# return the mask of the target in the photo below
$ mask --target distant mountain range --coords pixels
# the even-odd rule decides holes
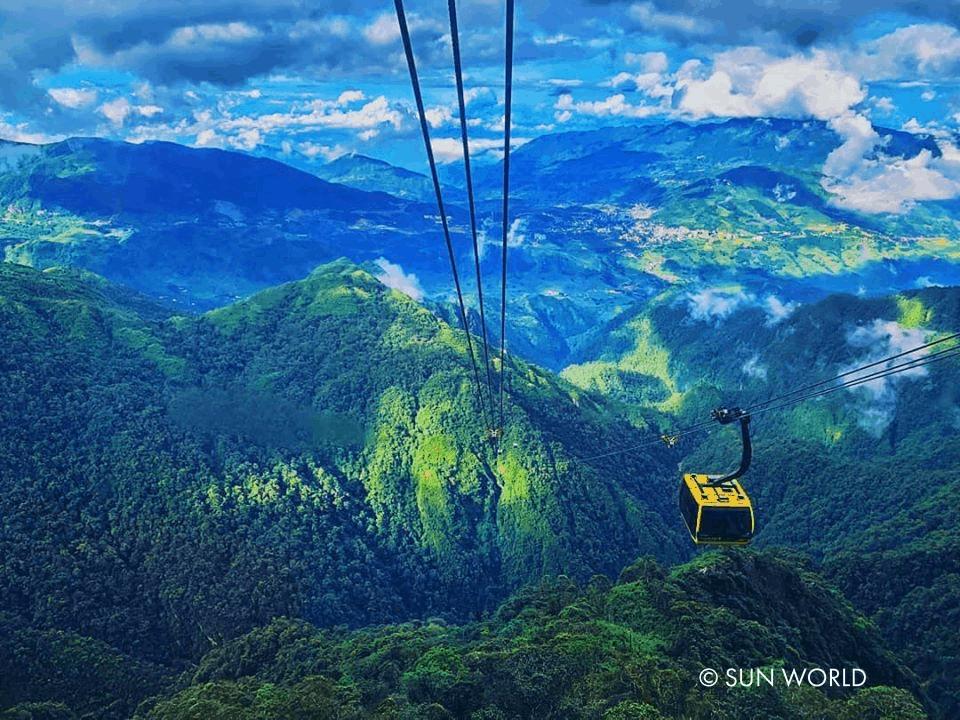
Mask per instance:
[[[583,350],[594,345],[607,321],[670,287],[703,289],[734,283],[753,293],[775,291],[780,302],[806,302],[850,287],[870,296],[925,284],[956,284],[960,251],[954,238],[960,210],[950,201],[921,202],[907,215],[866,215],[837,207],[819,183],[822,162],[841,140],[821,122],[758,119],[696,124],[674,123],[545,136],[527,143],[513,154],[510,253],[508,265],[508,343],[513,351],[556,370],[592,359]],[[70,265],[87,268],[185,309],[197,311],[222,305],[278,282],[300,278],[320,263],[345,255],[396,286],[443,304],[452,298],[452,279],[429,179],[363,156],[343,156],[311,175],[267,159],[216,150],[195,150],[164,143],[130,145],[76,138],[46,146],[3,145],[0,176],[0,239],[6,260],[40,267]],[[498,311],[501,171],[498,166],[477,166],[476,179],[488,316]],[[457,260],[475,321],[477,306],[466,200],[462,188],[446,183],[445,190]],[[940,152],[929,137],[879,129],[888,140],[883,152],[908,158],[923,150]],[[452,165],[443,176],[458,177]]]
[[[397,197],[429,204],[435,203],[435,190],[431,179],[424,175],[391,165],[383,161],[356,154],[349,154],[340,157],[313,170],[317,176],[328,181],[371,192],[386,192]]]

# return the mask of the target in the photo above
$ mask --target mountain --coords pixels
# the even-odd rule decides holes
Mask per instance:
[[[261,144],[246,152],[249,156],[264,158],[275,161],[310,174],[314,174],[317,168],[324,163],[322,158],[303,154],[291,146],[286,145],[279,147]]]
[[[441,614],[454,620],[491,607],[519,585],[550,573],[615,575],[629,559],[646,552],[674,562],[690,553],[674,517],[672,473],[657,448],[626,463],[577,459],[639,437],[639,431],[614,414],[614,407],[516,358],[509,358],[502,455],[483,439],[490,423],[478,403],[463,336],[345,260],[315,270],[307,279],[259,293],[246,301],[196,317],[149,315],[99,283],[69,272],[0,265],[0,337],[3,343],[0,455],[0,515],[4,520],[0,606],[39,625],[80,633],[152,661],[195,657],[199,650],[276,615],[294,614],[322,624],[360,624]]]
[[[734,462],[731,437],[693,434],[672,451],[656,442],[657,433],[701,420],[718,403],[761,401],[883,350],[883,332],[957,329],[960,323],[960,290],[933,288],[882,300],[840,296],[799,308],[772,324],[763,300],[745,298],[725,315],[699,315],[696,296],[652,303],[643,316],[606,331],[624,359],[607,350],[610,368],[572,367],[563,380],[510,356],[502,456],[482,440],[489,423],[477,399],[463,335],[344,259],[308,276],[199,316],[182,316],[85,272],[0,264],[1,422],[0,499],[0,599],[14,638],[37,638],[59,654],[60,632],[163,684],[175,669],[276,616],[297,617],[323,626],[380,623],[439,616],[447,622],[489,611],[523,584],[560,573],[586,584],[595,574],[612,578],[633,558],[646,553],[673,564],[693,551],[675,512],[676,461],[712,472]],[[879,625],[885,641],[903,654],[943,718],[956,707],[948,613],[933,613],[950,596],[960,535],[949,515],[959,473],[954,375],[945,363],[927,367],[927,375],[890,382],[891,396],[845,393],[756,418],[754,464],[745,481],[758,509],[758,548],[787,543],[812,555]],[[878,649],[879,637],[853,636],[848,650],[820,639],[863,621],[825,615],[807,641],[782,628],[769,636],[788,600],[807,610],[820,601],[805,593],[771,597],[763,590],[797,582],[744,564],[749,555],[734,554],[717,585],[680,585],[665,596],[654,647],[672,648],[679,665],[795,661],[856,663],[880,682],[918,687]],[[0,659],[3,676],[34,678],[12,644]],[[411,680],[403,683],[408,702],[447,702]],[[914,642],[918,625],[943,653],[932,657]],[[8,692],[8,704],[57,699],[46,690],[30,696]],[[595,599],[583,611],[610,620],[610,599]],[[697,565],[669,576],[709,580],[711,568]],[[183,697],[208,699],[210,677]],[[115,708],[132,707],[113,676]],[[926,539],[933,516],[941,518],[935,548]],[[879,492],[878,478],[894,477],[898,492]],[[663,698],[656,703],[666,717],[683,711]],[[770,698],[785,718],[792,698]],[[918,713],[905,695],[882,697]],[[744,618],[740,630],[715,603]],[[705,627],[690,623],[697,612],[713,618]],[[619,599],[641,616],[638,599]],[[694,646],[717,654],[686,654]],[[633,639],[634,653],[649,640]],[[800,616],[793,628],[812,627]]]
[[[553,370],[597,359],[586,354],[607,323],[669,289],[737,284],[756,294],[775,288],[781,302],[807,302],[856,287],[871,296],[928,284],[958,284],[958,250],[953,240],[956,209],[950,201],[920,202],[910,213],[869,215],[841,208],[820,185],[822,164],[841,139],[821,122],[737,118],[726,122],[656,124],[540,137],[519,148],[513,157],[508,268],[507,340],[512,351]],[[432,194],[423,177],[362,156],[343,156],[323,170],[339,182],[384,191],[378,194],[325,181],[265,159],[221,151],[184,148],[166,143],[125,144],[76,139],[46,146],[18,147],[0,177],[0,232],[6,260],[42,268],[65,264],[89,269],[177,307],[200,311],[224,305],[263,288],[305,276],[315,265],[344,255],[418,298],[449,304],[454,290],[449,261]],[[482,272],[490,317],[496,313],[500,271],[501,168],[476,166]],[[469,220],[463,188],[444,184],[452,241],[470,311],[479,315]],[[880,128],[888,158],[941,152],[931,138]]]
[[[357,154],[347,154],[315,169],[314,173],[324,180],[371,192],[386,192],[394,196],[427,204],[435,203],[435,192],[431,179],[424,175],[391,165],[383,161]]]
[[[342,246],[351,247],[357,260],[372,261],[386,252],[384,239],[397,237],[392,224],[415,230],[424,226],[423,214],[416,206],[383,193],[368,193],[325,181],[272,160],[212,149],[193,149],[162,142],[135,145],[88,138],[78,138],[36,148],[18,161],[16,168],[0,175],[0,204],[6,208],[1,222],[6,260],[41,267],[68,265],[88,269],[172,304],[201,309],[224,305],[256,290],[307,275],[318,263],[339,258]]]
[[[638,718],[715,720],[732,717],[798,718],[811,717],[918,720],[927,717],[914,695],[916,682],[879,642],[876,630],[848,607],[822,580],[790,558],[770,554],[730,553],[706,555],[669,573],[648,558],[625,568],[616,584],[598,579],[581,586],[567,578],[548,579],[509,598],[490,619],[453,628],[437,622],[380,627],[348,633],[318,630],[303,622],[281,619],[211,651],[182,677],[177,691],[144,703],[138,716],[164,720],[197,714],[266,720],[291,717],[342,718],[567,718],[571,720]],[[814,668],[837,669],[836,687],[813,687],[821,680],[787,686],[788,674]],[[709,688],[700,679],[705,669],[720,669],[723,681]],[[744,667],[742,685],[735,668]]]
[[[829,379],[960,330],[960,288],[925,288],[876,299],[839,294],[808,305],[782,305],[774,295],[755,295],[735,286],[667,293],[641,310],[623,315],[599,333],[605,338],[587,351],[598,360],[568,367],[562,375],[586,390],[598,391],[635,409],[657,407],[674,417],[661,428],[667,433],[701,424],[714,406],[759,407],[751,423],[754,446],[752,467],[742,480],[755,505],[759,525],[754,544],[760,547],[788,545],[822,560],[824,576],[836,583],[860,610],[875,619],[885,637],[925,679],[945,718],[960,713],[954,626],[960,601],[956,557],[960,556],[960,521],[952,500],[960,490],[960,466],[958,357],[949,357],[900,374],[797,403],[790,401],[837,386]],[[740,450],[736,433],[715,427],[682,437],[676,453],[687,471],[722,472],[734,467]],[[952,347],[946,343],[897,360],[903,362]]]

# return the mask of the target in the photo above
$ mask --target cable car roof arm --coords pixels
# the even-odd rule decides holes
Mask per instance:
[[[712,417],[722,424],[727,424],[739,420],[741,429],[742,453],[739,467],[734,472],[724,476],[710,476],[708,486],[714,486],[729,482],[738,478],[745,474],[749,468],[752,457],[752,448],[749,431],[750,414],[741,408],[736,407],[732,408],[717,408],[712,413]]]

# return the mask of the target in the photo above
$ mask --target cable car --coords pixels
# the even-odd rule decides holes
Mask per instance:
[[[725,475],[711,475],[692,473],[684,474],[679,487],[679,503],[681,516],[695,544],[747,544],[753,536],[755,528],[754,512],[749,498],[737,479],[748,470],[752,454],[749,432],[750,414],[739,408],[717,408],[712,413],[713,418],[724,425],[739,420],[741,426],[742,454],[740,465],[735,472]]]

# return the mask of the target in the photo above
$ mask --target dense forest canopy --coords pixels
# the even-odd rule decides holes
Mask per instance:
[[[283,616],[322,626],[502,618],[505,598],[545,576],[564,575],[581,593],[645,553],[669,565],[693,554],[674,508],[678,458],[685,466],[711,468],[731,464],[732,435],[691,435],[675,450],[650,442],[660,431],[698,421],[761,351],[768,377],[755,377],[739,391],[748,403],[770,392],[769,382],[800,383],[813,367],[828,375],[863,356],[846,338],[851,329],[888,321],[931,331],[957,328],[958,295],[937,287],[884,300],[838,297],[800,309],[780,324],[761,323],[748,307],[726,320],[755,330],[749,341],[728,353],[678,297],[663,299],[635,317],[624,317],[605,361],[557,377],[510,355],[507,367],[507,421],[500,456],[488,440],[462,333],[345,260],[200,317],[181,315],[82,271],[0,265],[0,327],[6,350],[2,357],[2,600],[9,634],[3,704],[63,703],[79,714],[111,697],[113,717],[126,717],[151,693],[165,694],[179,671],[232,640]],[[956,480],[955,377],[945,364],[892,385],[894,404],[848,392],[756,420],[756,460],[748,480],[761,522],[757,545],[790,544],[825,562],[822,570],[867,613],[912,670],[883,671],[882,684],[909,688],[931,710],[948,717],[956,702],[951,638],[924,618],[925,607],[947,620],[958,592],[953,561],[957,538],[949,497]],[[410,679],[353,700],[358,718],[399,691],[413,708],[434,702],[456,716],[483,711],[485,695],[455,708],[432,679],[423,687]],[[336,672],[312,669],[280,680],[250,679],[263,699],[277,687],[277,709],[308,690],[339,704]],[[714,629],[685,644],[661,627],[651,658],[670,647],[689,664],[691,647],[709,647]],[[69,672],[55,685],[36,685],[44,671],[22,647],[37,647]],[[670,717],[688,705],[641,693],[617,712],[646,703]],[[773,644],[762,652],[772,662],[814,658],[796,646]],[[182,679],[191,703],[214,691],[207,680]],[[899,493],[872,493],[877,477],[898,476]],[[752,604],[740,599],[727,612],[767,627],[772,620],[742,614]],[[131,675],[153,678],[136,698],[122,689]],[[779,717],[791,717],[797,698],[778,695]],[[862,667],[864,640],[857,640],[846,658]],[[883,427],[862,422],[876,408],[887,410]],[[233,689],[217,684],[217,701],[230,705]],[[852,695],[829,712],[845,718]],[[907,695],[873,696],[900,707]],[[482,686],[483,665],[464,669]],[[756,579],[746,573],[737,593],[753,588]],[[77,690],[93,678],[104,693]],[[730,697],[698,716],[714,718]],[[729,652],[751,657],[733,638]],[[606,645],[589,650],[596,659],[611,651]],[[415,667],[401,664],[397,683]],[[161,702],[152,713],[177,712]],[[644,410],[635,401],[652,392]]]

